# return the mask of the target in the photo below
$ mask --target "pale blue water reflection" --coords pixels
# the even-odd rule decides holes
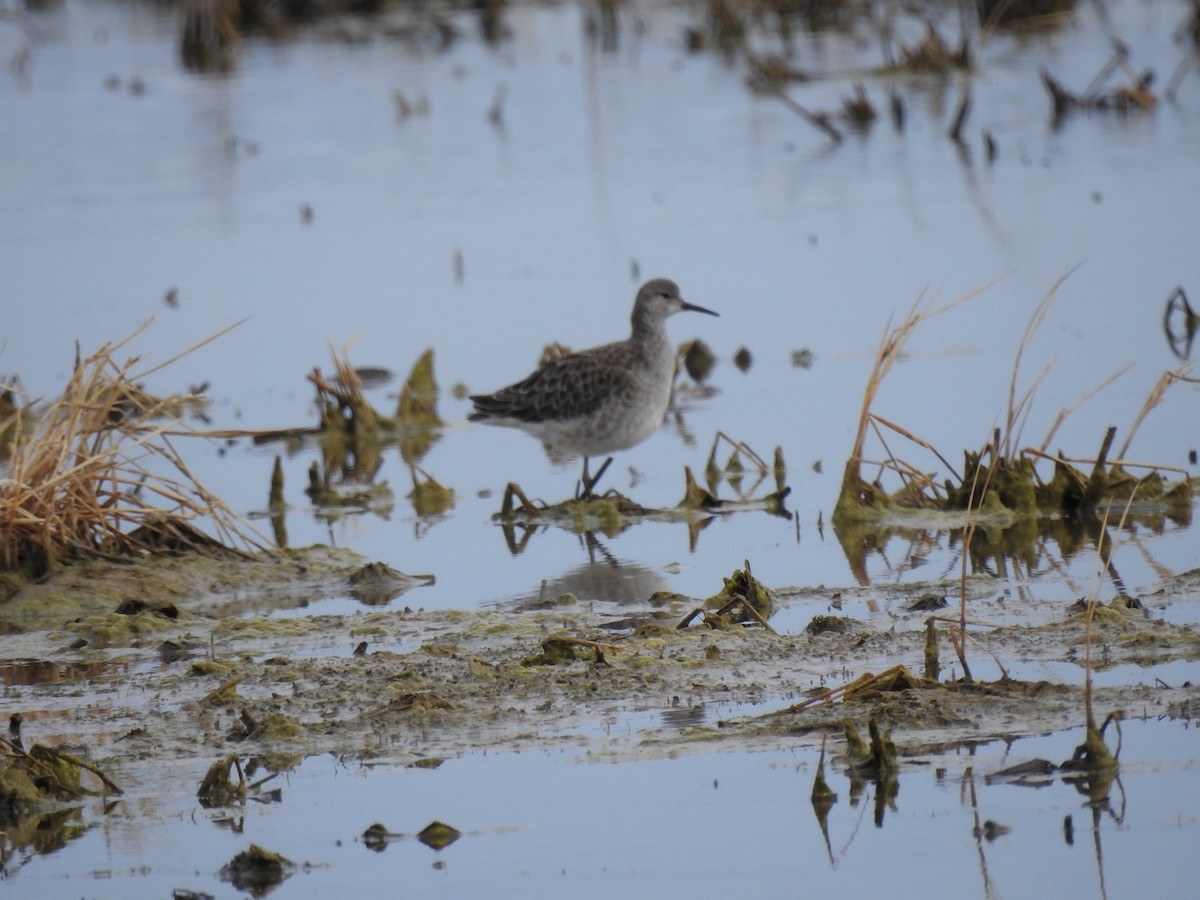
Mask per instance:
[[[162,391],[210,381],[214,425],[255,429],[312,424],[307,371],[330,367],[325,344],[351,342],[351,360],[404,372],[426,346],[435,347],[438,380],[484,390],[524,373],[548,340],[581,347],[623,335],[638,270],[676,278],[689,299],[723,313],[713,322],[676,323],[676,338],[704,337],[722,359],[712,379],[719,393],[684,410],[685,433],[667,428],[615,461],[610,483],[646,505],[673,505],[683,494],[682,466],[700,469],[719,430],[766,454],[783,447],[797,523],[745,514],[714,522],[693,551],[684,528],[650,522],[612,541],[613,555],[653,570],[669,569],[672,590],[706,596],[745,558],[767,583],[846,583],[850,576],[841,548],[815,525],[831,512],[874,346],[888,316],[905,310],[922,290],[946,300],[1012,272],[981,298],[922,327],[884,389],[877,410],[954,455],[984,442],[1004,413],[1010,366],[1032,309],[1057,278],[1081,260],[1026,355],[1023,384],[1057,359],[1038,391],[1023,437],[1036,445],[1058,412],[1128,362],[1135,368],[1068,420],[1054,444],[1082,457],[1094,453],[1108,424],[1127,430],[1160,371],[1175,364],[1161,333],[1161,304],[1175,284],[1194,284],[1200,91],[1192,80],[1150,115],[1079,115],[1053,131],[1036,72],[1043,65],[1068,85],[1085,85],[1108,58],[1107,34],[1121,33],[1136,63],[1178,59],[1164,4],[1115,3],[1104,19],[1081,7],[1068,31],[1018,39],[997,32],[978,48],[967,163],[944,136],[961,84],[917,77],[898,83],[910,110],[903,134],[883,123],[835,148],[776,101],[748,93],[740,73],[715,56],[686,54],[680,38],[689,10],[647,6],[614,54],[599,53],[583,35],[581,9],[571,5],[512,9],[513,39],[496,49],[467,37],[442,54],[401,42],[245,41],[231,76],[189,76],[177,63],[174,16],[144,5],[68,2],[29,17],[40,37],[24,85],[9,81],[0,94],[6,174],[0,192],[8,336],[0,364],[35,393],[52,393],[66,377],[76,336],[88,347],[126,334],[152,313],[159,318],[133,349],[159,361],[247,314],[249,322],[153,379]],[[449,517],[424,521],[403,504],[410,472],[391,455],[381,472],[398,494],[392,521],[350,515],[328,526],[306,508],[307,451],[286,458],[290,542],[335,541],[402,569],[439,575],[420,602],[444,607],[510,599],[534,592],[584,560],[574,535],[544,533],[514,559],[489,521],[509,480],[548,500],[571,492],[574,467],[553,468],[526,436],[465,426],[466,403],[443,395],[442,412],[452,425],[421,465],[458,495]],[[244,512],[264,508],[272,449],[190,448],[195,473]],[[1195,385],[1176,385],[1142,425],[1130,456],[1187,468],[1187,451],[1198,446]],[[1194,539],[1171,526],[1117,557],[1131,590],[1200,563]],[[873,50],[836,33],[802,35],[799,49],[836,71],[877,62]],[[835,77],[796,87],[792,95],[814,110],[839,106],[850,79]],[[392,91],[429,98],[429,115],[396,119]],[[486,119],[498,84],[508,85],[502,129]],[[988,166],[978,143],[982,127],[996,136],[1000,155]],[[908,570],[875,559],[872,578],[909,578]],[[793,368],[790,354],[805,347],[816,354],[812,369]],[[863,79],[879,106],[894,81]],[[1069,563],[1070,580],[1086,583],[1093,560]],[[754,355],[746,374],[728,363],[742,345]],[[162,304],[168,289],[178,289],[178,310]],[[455,253],[465,261],[462,284],[454,279]]]
[[[254,429],[312,425],[311,368],[331,369],[326,344],[348,345],[352,362],[404,371],[432,346],[448,427],[421,466],[457,494],[448,516],[418,517],[406,499],[411,473],[391,447],[380,474],[395,492],[391,513],[318,518],[303,492],[313,448],[284,453],[290,542],[332,541],[438,582],[409,592],[392,605],[519,608],[565,590],[612,605],[614,615],[659,589],[707,597],[747,558],[767,585],[850,585],[857,574],[828,523],[879,333],[923,291],[944,302],[1010,272],[982,297],[922,326],[886,384],[877,409],[948,453],[983,444],[1004,414],[1010,367],[1031,312],[1056,279],[1077,263],[1024,359],[1022,385],[1055,359],[1030,411],[1023,439],[1038,445],[1059,411],[1129,362],[1134,368],[1071,417],[1050,448],[1088,457],[1111,424],[1127,431],[1160,372],[1177,364],[1161,333],[1162,304],[1177,283],[1200,295],[1195,236],[1200,226],[1200,82],[1185,79],[1177,99],[1141,116],[1079,115],[1053,130],[1038,68],[1081,90],[1109,57],[1112,35],[1129,43],[1132,65],[1168,71],[1184,51],[1172,39],[1181,4],[1127,1],[1079,7],[1066,28],[1019,37],[996,33],[978,47],[966,163],[944,135],[964,81],[844,74],[880,63],[873,41],[835,33],[797,34],[800,58],[836,74],[790,89],[809,109],[835,109],[859,79],[881,109],[894,86],[909,105],[903,134],[884,122],[835,148],[775,100],[748,92],[742,72],[714,56],[684,51],[688,8],[644,5],[612,55],[589,45],[578,5],[536,5],[510,10],[513,39],[494,49],[469,35],[443,53],[399,42],[244,41],[232,75],[194,77],[178,66],[175,14],[153,4],[68,1],[27,16],[35,41],[24,79],[0,75],[0,244],[4,322],[0,368],[40,395],[64,384],[78,338],[86,351],[158,317],[131,349],[155,364],[244,316],[250,321],[150,380],[162,392],[210,381],[213,426]],[[607,765],[583,763],[574,752],[454,758],[435,771],[376,771],[310,759],[286,780],[283,804],[249,809],[238,833],[196,810],[190,795],[203,764],[127,773],[142,785],[66,850],[21,860],[4,896],[165,894],[179,886],[229,894],[213,874],[252,838],[314,868],[290,878],[284,896],[326,896],[355,878],[420,894],[745,895],[898,893],[897,882],[929,896],[1038,896],[1052,872],[1056,897],[1137,896],[1188,896],[1196,817],[1186,786],[1196,774],[1194,730],[1150,722],[1125,724],[1122,816],[1091,814],[1071,787],[982,786],[981,776],[1012,761],[998,744],[906,767],[896,808],[876,830],[869,798],[852,807],[841,774],[827,845],[807,802],[815,759],[812,747]],[[487,390],[525,373],[549,340],[581,347],[622,336],[637,280],[655,275],[676,278],[689,300],[721,312],[721,320],[671,324],[675,338],[703,337],[718,354],[713,397],[693,399],[648,442],[616,459],[608,481],[647,506],[673,505],[684,494],[683,465],[701,471],[718,430],[787,459],[794,522],[757,512],[718,517],[695,537],[684,524],[649,521],[598,545],[556,528],[536,531],[516,555],[491,520],[508,480],[549,501],[571,493],[576,464],[552,465],[526,436],[469,426],[451,385]],[[1110,584],[1092,548],[1070,557],[1048,539],[1035,565],[992,566],[1001,582],[977,609],[1011,616],[1031,596],[1063,604]],[[864,564],[881,595],[841,610],[848,615],[893,614],[890,583],[957,576],[958,555],[939,534],[892,535]],[[1125,530],[1112,566],[1133,593],[1200,564],[1200,544],[1186,524],[1168,520]],[[242,512],[263,511],[275,451],[243,441],[185,447],[192,470]],[[1200,446],[1197,386],[1176,384],[1142,425],[1129,455],[1194,471],[1187,452]],[[467,833],[439,856],[412,840],[372,854],[355,839],[374,820],[410,834],[437,817]],[[1068,733],[1014,743],[1021,758],[1066,759],[1080,736]],[[1174,662],[1147,672],[1098,673],[1097,681],[1194,680],[1195,663]],[[968,766],[981,814],[1014,829],[991,844],[974,839]],[[1070,666],[1015,663],[1014,674],[1076,682]],[[429,114],[397,120],[392,91],[429,98]],[[783,609],[778,627],[796,632],[830,600]],[[595,726],[607,738],[657,724],[633,715]],[[362,608],[336,596],[295,612],[308,615]],[[499,84],[508,86],[502,130],[486,118]],[[1152,614],[1194,622],[1195,605],[1178,602]],[[983,161],[981,128],[997,138],[996,162]],[[741,346],[754,356],[746,373],[729,362]],[[13,51],[16,31],[6,21],[0,51]],[[791,365],[798,349],[813,351],[812,368]],[[1075,819],[1075,846],[1063,841],[1064,816]],[[370,397],[390,411],[395,385]]]
[[[1121,773],[1104,804],[1093,808],[1084,794],[1055,775],[1038,787],[988,782],[987,775],[1030,760],[1065,761],[1083,737],[1080,730],[922,755],[903,761],[893,803],[880,805],[871,781],[854,786],[835,757],[827,761],[827,781],[838,796],[823,830],[809,800],[818,755],[811,742],[788,749],[613,763],[573,751],[472,756],[446,761],[436,769],[367,768],[319,756],[267,785],[282,789],[282,802],[230,810],[202,810],[189,795],[160,791],[163,776],[192,785],[203,772],[188,764],[164,773],[142,772],[143,783],[106,815],[86,813],[91,830],[57,855],[17,858],[4,896],[18,898],[82,893],[94,897],[167,896],[174,889],[204,890],[222,897],[236,895],[215,873],[252,841],[305,865],[282,885],[280,896],[376,895],[402,884],[405,895],[521,897],[563,892],[582,897],[687,895],[696,897],[817,895],[961,897],[1031,896],[1132,898],[1149,889],[1165,900],[1192,896],[1191,854],[1198,834],[1193,795],[1177,786],[1194,776],[1200,755],[1194,730],[1181,721],[1129,720],[1122,725]],[[412,837],[432,821],[445,821],[464,835],[439,853]],[[360,837],[376,821],[406,836],[372,852]],[[991,839],[973,834],[989,820],[1010,830]],[[146,854],[145,816],[153,819],[153,854]]]

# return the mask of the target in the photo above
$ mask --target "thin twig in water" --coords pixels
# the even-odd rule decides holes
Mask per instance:
[[[815,127],[821,130],[836,143],[840,143],[842,136],[838,130],[829,120],[829,116],[824,113],[812,113],[788,96],[784,91],[780,90],[773,94],[790,109]]]

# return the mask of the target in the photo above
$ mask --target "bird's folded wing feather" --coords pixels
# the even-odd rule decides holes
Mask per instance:
[[[569,355],[544,365],[522,381],[501,389],[494,394],[472,396],[475,406],[473,418],[507,418],[523,421],[567,420],[592,414],[609,397],[632,387],[634,376],[627,368],[612,365],[606,354],[588,351]]]

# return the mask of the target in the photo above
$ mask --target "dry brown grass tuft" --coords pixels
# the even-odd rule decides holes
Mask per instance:
[[[1075,405],[1061,410],[1040,448],[1021,447],[1021,433],[1037,390],[1053,363],[1046,365],[1023,391],[1018,388],[1022,360],[1061,286],[1078,265],[1059,277],[1035,309],[1020,343],[1009,380],[1007,411],[988,442],[978,451],[965,451],[961,473],[932,444],[872,410],[880,387],[911,334],[924,321],[980,292],[976,291],[938,309],[922,310],[920,297],[899,326],[885,328],[865,390],[855,443],[845,468],[842,486],[834,513],[835,525],[878,521],[899,511],[960,509],[975,515],[1073,513],[1081,507],[1085,515],[1092,515],[1104,499],[1124,498],[1133,482],[1125,469],[1152,469],[1152,476],[1139,479],[1141,503],[1155,503],[1177,512],[1168,514],[1190,517],[1193,484],[1185,469],[1125,459],[1134,434],[1146,416],[1160,403],[1167,388],[1178,381],[1191,381],[1189,362],[1161,376],[1135,420],[1116,460],[1109,458],[1113,429],[1097,459],[1082,459],[1046,453],[1046,448],[1065,419],[1078,407],[1129,369],[1121,369],[1087,392]],[[888,443],[895,436],[935,456],[951,477],[939,483],[934,475],[901,457]],[[870,435],[883,452],[881,459],[869,460],[863,455]],[[1048,482],[1035,468],[1040,460],[1054,463],[1054,475]],[[901,480],[900,490],[889,493],[882,484],[885,473]],[[1181,481],[1170,485],[1158,471],[1179,473]],[[1091,476],[1072,467],[1072,463],[1088,463],[1093,469]],[[877,470],[873,480],[867,481],[862,472],[867,465]]]
[[[134,373],[137,356],[119,365],[114,356],[147,326],[121,341],[106,344],[85,360],[77,358],[72,374],[60,397],[39,413],[29,434],[16,433],[6,469],[0,475],[0,569],[38,576],[67,561],[98,557],[127,557],[184,548],[207,550],[237,546],[255,547],[259,542],[247,536],[235,513],[197,481],[170,441],[171,434],[201,434],[182,425],[179,415],[182,397],[157,398],[138,387],[139,380],[223,334],[226,329],[160,365]],[[215,533],[214,540],[187,523],[202,519]],[[28,416],[31,403],[12,416]],[[0,423],[0,432],[12,422],[12,417]]]
[[[835,521],[862,517],[864,510],[877,510],[884,499],[880,490],[862,477],[862,467],[869,462],[863,457],[868,434],[874,432],[885,446],[879,426],[893,430],[910,440],[936,453],[930,445],[873,412],[874,403],[880,387],[902,352],[907,341],[922,322],[954,308],[978,295],[1001,279],[996,279],[938,308],[923,308],[924,292],[918,296],[903,321],[893,328],[889,319],[874,358],[872,369],[865,387],[854,445],[845,467],[841,491],[834,514]],[[929,486],[927,478],[916,468],[894,457],[889,451],[887,460],[879,464],[880,468],[897,472],[906,484],[917,482],[921,487],[916,493]]]

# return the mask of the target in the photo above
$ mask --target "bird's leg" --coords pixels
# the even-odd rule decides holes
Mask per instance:
[[[589,476],[588,467],[589,458],[585,456],[582,477],[582,491],[576,499],[589,500],[594,498],[593,488],[603,475],[612,461],[612,456],[608,457],[597,472],[595,476]]]
[[[590,488],[591,482],[588,472],[588,467],[589,459],[585,456],[583,460],[583,467],[581,481],[577,483],[575,498],[578,501],[585,501],[591,499]]]
[[[604,474],[612,461],[612,456],[606,458],[605,462],[601,466],[597,473],[591,480],[591,487],[594,487]]]

